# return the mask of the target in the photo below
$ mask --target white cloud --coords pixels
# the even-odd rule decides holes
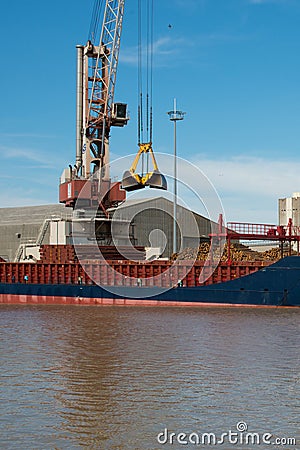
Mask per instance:
[[[194,211],[204,214],[208,184],[204,182],[206,176],[211,185],[216,191],[221,200],[227,221],[233,221],[263,223],[277,223],[278,213],[278,199],[291,196],[293,192],[300,192],[300,182],[299,178],[300,168],[300,162],[283,159],[278,159],[262,157],[251,157],[243,154],[234,157],[221,159],[211,158],[207,155],[197,154],[192,158],[188,157],[189,161],[198,168],[198,172],[191,169],[190,163],[185,163],[185,159],[179,159],[178,166],[178,178],[191,190],[185,189],[179,181],[178,194]],[[168,177],[169,193],[173,193],[173,184],[172,180],[173,168],[172,156],[156,151],[155,153],[160,171]],[[124,169],[129,167],[135,155],[129,155],[112,162],[112,174],[121,177]],[[155,190],[145,189],[141,196],[154,195]],[[217,204],[216,208],[209,207],[208,209],[218,209],[217,213],[222,212]],[[192,195],[192,189],[198,193],[198,198]],[[203,194],[204,202],[202,205],[199,199]],[[158,191],[159,195],[165,194],[161,191]],[[209,196],[213,193],[211,189]],[[183,150],[180,155],[184,155]]]
[[[191,9],[195,9],[204,5],[205,5],[206,1],[207,0],[176,0],[175,3],[176,6],[180,8],[184,8],[186,10],[187,8]]]
[[[279,195],[284,191],[292,189],[298,179],[298,175],[300,168],[300,163],[283,160],[272,160],[259,157],[252,157],[242,155],[224,160],[203,159],[198,156],[192,161],[205,172],[214,183],[218,185],[218,188],[227,191],[268,195],[276,194]]]
[[[14,207],[27,206],[34,206],[41,205],[52,204],[59,203],[55,195],[51,195],[47,190],[41,194],[41,188],[37,189],[32,188],[30,189],[24,189],[24,187],[20,187],[10,188],[8,193],[3,187],[0,193],[0,208]]]
[[[276,3],[287,3],[288,0],[248,0],[250,4],[255,4],[259,5],[259,4]]]
[[[233,221],[256,222],[272,222],[277,221],[277,204],[279,198],[289,197],[294,192],[300,191],[299,173],[300,171],[300,162],[253,157],[242,155],[224,160],[215,160],[199,155],[193,158],[193,163],[204,172],[216,189],[221,198],[227,218],[227,220]]]
[[[0,146],[1,157],[7,159],[17,159],[21,160],[23,159],[38,162],[45,163],[45,158],[40,152],[27,149],[23,148],[19,148],[8,146]]]
[[[278,159],[262,157],[251,157],[243,154],[229,158],[213,158],[208,155],[196,154],[191,161],[200,171],[191,174],[190,165],[179,162],[178,167],[178,177],[184,181],[187,186],[194,188],[205,197],[205,184],[202,180],[207,177],[211,185],[216,191],[221,200],[227,221],[266,223],[277,223],[278,211],[278,199],[291,196],[293,192],[300,191],[299,175],[300,171],[300,162],[284,159]],[[10,173],[2,184],[2,191],[0,197],[0,206],[6,206],[43,204],[56,202],[57,190],[55,179],[49,176],[39,179],[27,186],[26,181],[16,174],[15,187],[9,186]],[[173,165],[170,161],[171,155],[164,161],[164,154],[156,152],[157,161],[161,172],[168,176],[169,190],[167,196],[172,195],[173,189],[172,181]],[[112,177],[116,176],[120,179],[124,170],[130,166],[135,155],[128,155],[116,161],[111,154]],[[204,210],[198,198],[191,196],[191,191],[184,190],[179,182],[178,195],[194,210],[204,215]],[[162,191],[145,189],[143,195],[151,196],[156,194],[163,195]],[[201,181],[201,171],[204,175]],[[41,190],[40,183],[44,184]],[[219,205],[216,209],[219,213]]]
[[[18,160],[18,166],[20,166],[26,161],[37,163],[39,165],[35,165],[34,168],[55,169],[58,167],[59,160],[59,156],[55,156],[55,160],[53,157],[51,159],[46,155],[44,151],[40,150],[34,150],[26,148],[15,147],[8,145],[0,145],[0,151],[1,159],[14,160]]]
[[[185,46],[189,43],[183,39],[173,39],[168,36],[159,38],[153,42],[153,53],[154,57],[158,57],[162,56],[164,57],[178,53],[179,53],[182,46]],[[120,54],[120,61],[126,63],[130,64],[137,65],[138,61],[138,46],[128,47],[122,48],[122,52]],[[142,45],[142,59],[145,64],[146,62],[146,46]]]
[[[0,133],[0,136],[5,138],[9,137],[10,138],[30,138],[39,139],[43,138],[44,139],[49,139],[57,137],[53,135],[48,135],[32,133]]]

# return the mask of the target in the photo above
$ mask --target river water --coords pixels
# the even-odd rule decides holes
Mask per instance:
[[[300,389],[299,310],[219,308],[161,308],[62,306],[29,306],[1,305],[0,310],[1,338],[1,416],[0,449],[132,449],[194,448],[249,449],[277,448],[300,449],[299,423]],[[256,433],[253,441],[243,441],[249,432]],[[215,437],[205,437],[205,433],[214,433]],[[268,432],[272,437],[262,436]]]

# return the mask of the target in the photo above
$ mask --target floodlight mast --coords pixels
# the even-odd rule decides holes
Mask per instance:
[[[176,99],[174,99],[174,105],[173,110],[168,112],[169,118],[174,124],[174,171],[173,175],[174,179],[174,189],[173,210],[173,254],[177,253],[177,125],[177,121],[183,120],[185,113],[177,109],[176,103]]]

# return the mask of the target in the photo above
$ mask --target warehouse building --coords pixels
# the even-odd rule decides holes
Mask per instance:
[[[0,208],[0,257],[8,261],[15,261],[28,258],[31,254],[35,259],[38,255],[34,249],[39,245],[50,242],[50,228],[54,228],[50,223],[62,224],[66,225],[66,221],[70,215],[70,211],[66,209],[64,205],[58,204],[54,205],[48,205],[21,207]],[[20,254],[26,248],[26,255]]]
[[[39,259],[39,249],[42,244],[64,245],[73,243],[73,231],[72,227],[73,211],[60,204],[39,206],[4,208],[0,208],[0,257],[7,261],[14,261],[35,260]],[[112,218],[112,230],[116,229],[114,222],[119,226],[115,241],[108,237],[105,241],[100,235],[103,221],[101,217],[97,219],[99,232],[99,242],[105,245],[123,245],[130,244],[127,234],[123,232],[126,225],[130,231],[129,237],[132,244],[156,249],[156,256],[168,257],[172,254],[173,230],[173,203],[162,197],[137,200],[128,200],[122,205],[108,212]],[[177,209],[177,248],[197,247],[199,240],[207,240],[209,235],[212,231],[210,220],[179,205]],[[84,212],[81,217],[78,210],[75,217],[78,223],[82,222],[86,227],[87,216]]]
[[[115,213],[118,219],[128,220],[133,222],[135,243],[142,246],[160,248],[162,257],[170,257],[173,250],[173,203],[169,200],[163,197],[143,199],[138,201],[134,200],[127,200],[124,205],[119,206]],[[179,205],[177,207],[177,249],[191,247],[197,247],[199,244],[199,239],[203,241],[208,239],[210,233],[212,232],[210,220]]]

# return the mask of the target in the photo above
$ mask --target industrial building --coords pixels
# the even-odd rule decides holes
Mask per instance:
[[[279,199],[278,209],[279,213],[279,226],[287,226],[291,218],[293,226],[300,226],[300,192],[294,192],[291,197]]]
[[[66,238],[69,233],[65,228],[71,216],[69,210],[59,203],[55,205],[48,205],[20,207],[0,208],[0,257],[7,261],[17,261],[29,259],[38,259],[39,256],[38,251],[39,246],[45,243],[53,243],[67,244]]]
[[[173,231],[173,202],[163,197],[149,198],[136,201],[127,200],[123,207],[121,204],[116,211],[118,218],[125,220],[133,220],[135,244],[140,246],[157,248],[162,251],[161,256],[166,257],[170,257],[172,253]],[[199,246],[199,241],[208,240],[209,234],[213,232],[212,227],[212,222],[208,219],[177,204],[177,249],[190,247],[195,248]]]
[[[24,207],[0,208],[0,257],[7,261],[34,261],[38,259],[40,246],[45,244],[58,245],[73,244],[72,226],[73,211],[60,204],[47,205]],[[155,256],[168,257],[172,254],[173,224],[173,203],[169,200],[162,197],[133,201],[129,200],[117,208],[110,209],[109,213],[113,223],[118,223],[120,228],[116,241],[109,240],[103,241],[101,234],[101,227],[105,222],[104,218],[97,218],[97,226],[91,222],[91,228],[98,230],[97,235],[98,242],[107,245],[128,245],[132,244],[156,249]],[[199,244],[199,239],[206,240],[212,231],[210,220],[183,207],[178,204],[177,208],[178,230],[178,248],[195,247]],[[76,226],[85,225],[88,218],[85,211],[82,217],[78,217],[80,211],[74,211]],[[124,229],[126,223],[130,226],[131,232],[129,241]]]

